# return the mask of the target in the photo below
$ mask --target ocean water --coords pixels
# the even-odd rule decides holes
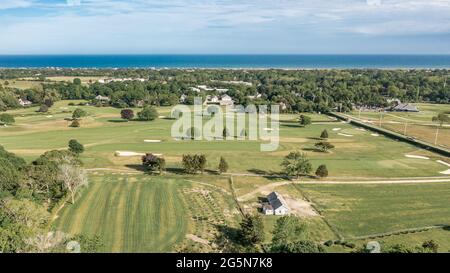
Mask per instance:
[[[450,68],[450,55],[0,55],[0,68],[38,68],[49,67],[72,68],[303,68],[307,69],[322,68],[380,68],[384,69],[391,68]]]

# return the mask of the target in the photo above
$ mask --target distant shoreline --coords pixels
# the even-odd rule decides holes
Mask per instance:
[[[286,70],[326,70],[371,69],[394,70],[431,69],[450,69],[450,55],[0,55],[0,68],[5,69],[81,69],[149,69],[161,70],[166,69],[181,69],[204,70],[208,69],[225,70],[267,70],[271,69]]]

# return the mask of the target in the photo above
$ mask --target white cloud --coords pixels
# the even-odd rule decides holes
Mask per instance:
[[[111,52],[122,52],[128,49],[137,52],[169,51],[176,48],[190,48],[200,51],[218,47],[225,48],[244,47],[249,48],[266,46],[297,48],[306,40],[321,37],[326,41],[329,37],[348,35],[382,36],[434,34],[450,34],[450,0],[276,0],[127,0],[68,0],[59,4],[37,1],[30,7],[32,1],[20,0],[0,0],[0,8],[10,6],[20,6],[41,9],[46,12],[45,16],[39,15],[22,17],[9,15],[0,16],[0,24],[3,35],[10,38],[0,44],[0,53],[9,50],[26,51],[30,44],[35,46],[36,51],[46,48],[50,51],[91,51],[97,48],[106,48]]]
[[[32,1],[26,0],[4,0],[0,1],[0,10],[10,9],[17,8],[24,8],[29,7],[32,5]]]

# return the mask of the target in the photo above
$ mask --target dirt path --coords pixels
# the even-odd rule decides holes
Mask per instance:
[[[353,181],[324,181],[320,180],[316,181],[285,181],[267,184],[259,187],[252,191],[238,197],[238,201],[246,201],[263,192],[273,191],[275,188],[292,183],[293,184],[317,185],[328,184],[337,184],[346,185],[344,184],[352,185],[359,184],[357,185],[376,184],[409,184],[432,183],[450,183],[450,177],[446,178],[436,179],[411,179],[391,180]]]

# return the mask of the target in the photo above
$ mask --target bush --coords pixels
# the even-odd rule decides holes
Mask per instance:
[[[44,105],[45,105],[49,108],[53,106],[54,104],[53,100],[49,98],[48,98],[44,100]]]
[[[75,106],[75,103],[71,102],[67,104],[69,105],[67,106]]]
[[[144,121],[151,121],[155,120],[158,116],[158,112],[157,111],[154,107],[148,106],[142,110],[142,111],[138,113],[138,116],[139,120]]]
[[[332,240],[329,240],[325,242],[324,245],[328,247],[332,246],[334,243]]]
[[[38,108],[37,112],[44,113],[48,112],[49,109],[47,105],[43,104],[44,105],[41,105],[39,109]]]
[[[88,114],[82,109],[79,108],[75,109],[72,115],[73,120],[74,119],[78,119],[82,117],[84,117]]]
[[[218,165],[219,173],[223,173],[227,172],[228,168],[229,168],[228,164],[224,158],[222,156],[220,159],[219,167]]]
[[[15,120],[13,116],[9,114],[5,113],[4,114],[0,114],[0,122],[7,124],[11,124],[15,123]]]
[[[71,124],[70,123],[70,127],[72,127],[76,128],[80,127],[80,122],[77,120],[73,120]]]
[[[321,178],[329,176],[328,175],[328,171],[326,165],[320,165],[316,171],[315,173],[316,175],[317,176]]]
[[[84,152],[84,146],[76,140],[74,139],[73,139],[69,141],[69,151],[70,151],[76,154],[79,154]]]
[[[300,125],[304,126],[303,127],[307,125],[311,124],[311,118],[308,116],[304,115],[300,115],[299,120]]]
[[[134,118],[134,113],[132,109],[125,109],[121,110],[121,117],[122,119],[131,120]]]
[[[326,129],[324,130],[323,130],[320,136],[320,138],[325,139],[327,139],[329,137],[328,132]]]
[[[142,157],[142,161],[143,165],[148,167],[150,171],[159,171],[160,175],[165,169],[165,159],[161,157],[159,157],[153,154],[149,153],[146,154],[146,155]]]

